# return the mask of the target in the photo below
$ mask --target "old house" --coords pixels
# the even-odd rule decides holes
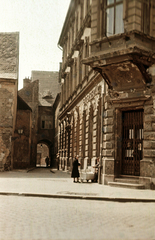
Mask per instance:
[[[124,176],[137,181],[139,187],[144,187],[149,188],[155,184],[155,111],[154,107],[155,77],[155,17],[155,2],[151,0],[87,0],[89,1],[72,0],[70,5],[60,37],[59,44],[63,49],[62,80],[62,101],[61,110],[59,118],[60,122],[59,130],[60,134],[60,146],[59,151],[61,155],[61,160],[66,168],[71,165],[71,161],[75,154],[80,155],[83,168],[94,164],[96,157],[100,155],[102,170],[100,177],[100,181],[104,184],[117,185],[116,180],[120,182]]]
[[[35,166],[39,164],[44,161],[43,158],[48,155],[50,158],[50,165],[53,166],[55,165],[54,160],[55,162],[54,153],[54,111],[53,106],[55,99],[57,95],[60,91],[60,85],[58,81],[58,77],[59,73],[57,72],[41,71],[32,71],[31,79],[24,79],[24,83],[23,88],[18,93],[21,98],[27,103],[32,110],[32,114],[31,145],[31,166]]]

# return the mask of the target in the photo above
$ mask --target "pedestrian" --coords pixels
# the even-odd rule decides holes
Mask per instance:
[[[59,154],[58,152],[56,158],[57,170],[59,170]]]
[[[46,166],[47,168],[49,164],[49,157],[47,156],[45,160]]]
[[[78,168],[81,164],[82,163],[78,162],[78,154],[75,158],[75,160],[73,162],[73,166],[71,176],[74,180],[73,182],[75,182],[75,178],[77,178],[77,182],[79,182],[79,178],[80,176]]]
[[[97,162],[95,166],[92,167],[95,168],[94,182],[98,182],[98,171],[100,166],[99,165],[99,157],[97,158]]]

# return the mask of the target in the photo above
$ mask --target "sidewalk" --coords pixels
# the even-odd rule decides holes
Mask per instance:
[[[54,170],[50,171],[50,168],[46,168],[42,169],[37,168],[35,169],[31,169],[31,171],[24,171],[20,170],[18,171],[0,172],[0,195],[14,195],[32,197],[37,197],[60,198],[70,198],[74,199],[95,200],[112,201],[127,202],[155,202],[155,191],[151,190],[141,190],[121,188],[112,187],[101,184],[88,182],[78,183],[74,183],[70,176],[70,172],[65,172]]]

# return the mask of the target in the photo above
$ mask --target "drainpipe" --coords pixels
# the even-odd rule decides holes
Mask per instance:
[[[105,86],[105,82],[106,81],[102,80],[102,84],[101,97],[101,129],[100,144],[100,156],[99,167],[100,165],[99,170],[99,184],[102,184],[102,167],[103,169],[102,160],[103,142],[103,118],[104,110],[103,112],[104,106],[104,96]]]

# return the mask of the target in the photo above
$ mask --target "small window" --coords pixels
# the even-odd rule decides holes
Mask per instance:
[[[45,126],[45,121],[42,121],[42,127],[44,130]]]
[[[45,115],[47,116],[42,116],[41,119],[41,128],[44,129],[52,129],[53,127],[53,117],[51,116],[49,116]]]

